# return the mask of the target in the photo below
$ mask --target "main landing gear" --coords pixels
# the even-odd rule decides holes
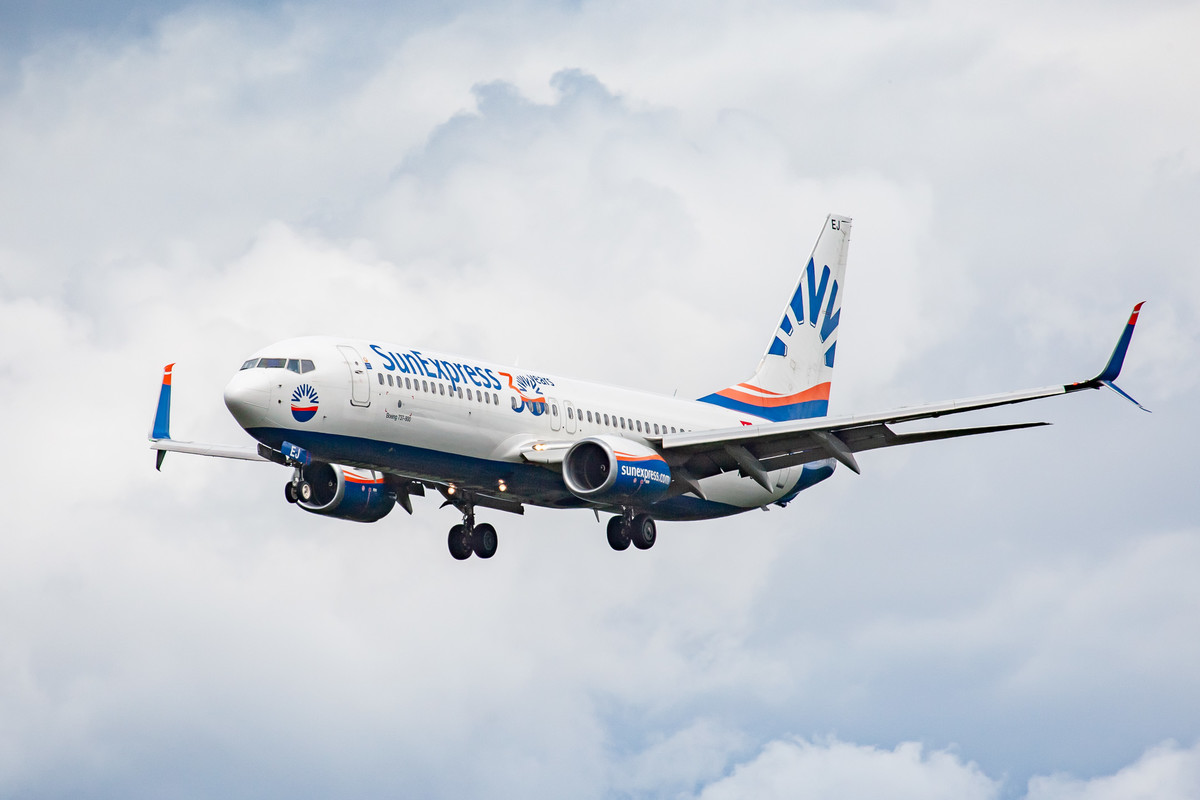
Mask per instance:
[[[451,555],[458,560],[465,560],[473,554],[482,559],[492,558],[498,548],[498,537],[494,527],[487,523],[475,525],[473,507],[468,506],[463,509],[464,516],[463,523],[454,526],[449,530],[448,545]]]
[[[293,504],[300,500],[306,502],[311,502],[314,492],[314,490],[311,484],[301,479],[299,470],[297,468],[296,475],[292,480],[285,484],[285,498],[289,504]]]
[[[647,550],[653,546],[656,540],[656,526],[654,520],[647,514],[634,514],[631,509],[625,509],[621,515],[612,517],[609,521],[607,527],[607,536],[609,545],[615,550],[620,551],[626,550],[631,543],[640,550]]]

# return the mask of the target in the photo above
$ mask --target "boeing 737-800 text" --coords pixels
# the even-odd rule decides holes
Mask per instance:
[[[1037,426],[1039,422],[899,433],[895,425],[1106,386],[1132,401],[1116,384],[1142,304],[1134,309],[1105,368],[1092,380],[874,414],[831,417],[827,415],[842,301],[851,219],[830,215],[782,311],[755,372],[745,380],[693,401],[585,382],[382,341],[323,337],[297,338],[270,345],[247,359],[225,388],[225,405],[258,446],[211,445],[172,439],[169,432],[172,365],[166,367],[150,440],[160,466],[167,451],[279,463],[291,469],[285,499],[312,513],[365,522],[379,521],[398,504],[412,514],[411,498],[434,490],[462,513],[462,522],[451,527],[448,546],[454,558],[491,557],[498,547],[495,528],[474,518],[478,508],[521,514],[527,505],[608,512],[607,538],[613,549],[650,548],[656,540],[656,520],[696,520],[724,516],[771,505],[786,506],[798,493],[831,476],[839,464],[859,473],[856,453],[877,448]]]

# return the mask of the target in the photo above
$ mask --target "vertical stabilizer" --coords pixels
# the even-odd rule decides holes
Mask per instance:
[[[830,214],[797,282],[754,374],[745,381],[704,397],[703,401],[774,421],[819,417],[827,414],[829,393],[831,385],[851,226],[851,218]]]

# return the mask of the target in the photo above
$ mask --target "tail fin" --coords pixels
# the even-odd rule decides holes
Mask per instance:
[[[820,417],[827,415],[851,226],[851,218],[830,214],[784,311],[767,349],[754,374],[745,381],[701,398],[705,402],[775,421]]]

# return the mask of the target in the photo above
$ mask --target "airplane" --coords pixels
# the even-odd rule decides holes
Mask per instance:
[[[767,348],[752,376],[693,401],[567,378],[379,340],[314,336],[271,343],[246,359],[224,389],[224,402],[235,420],[257,443],[250,447],[173,440],[169,432],[173,365],[166,365],[150,439],[160,471],[167,451],[275,463],[292,469],[284,490],[286,500],[311,513],[360,522],[377,522],[398,505],[412,515],[412,498],[434,490],[463,516],[449,531],[448,547],[454,559],[491,558],[499,545],[494,525],[475,521],[478,508],[523,515],[526,505],[608,513],[607,540],[613,550],[648,549],[657,541],[656,521],[711,519],[771,506],[786,507],[800,492],[828,479],[839,465],[860,473],[856,454],[879,448],[1035,427],[1049,423],[1023,422],[941,430],[895,431],[906,423],[1104,387],[1143,407],[1116,385],[1143,302],[1134,308],[1105,367],[1096,377],[1080,382],[868,414],[827,416],[852,219],[830,214],[771,332]]]

